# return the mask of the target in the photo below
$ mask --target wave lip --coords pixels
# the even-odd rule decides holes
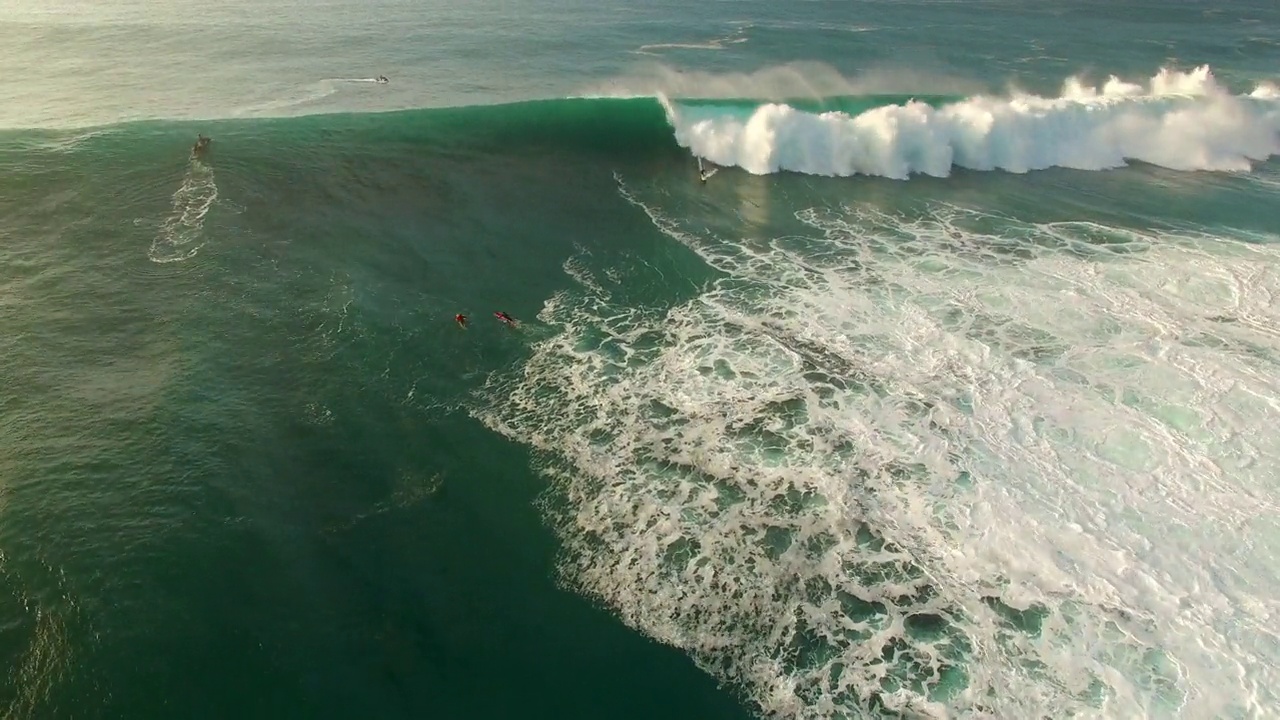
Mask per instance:
[[[1059,97],[1049,98],[1019,92],[1003,98],[979,95],[936,107],[919,101],[877,107],[855,115],[837,111],[810,114],[783,103],[764,103],[748,115],[728,113],[712,116],[685,113],[679,104],[665,103],[679,145],[719,165],[733,165],[757,175],[785,171],[828,176],[874,175],[903,180],[916,173],[946,178],[954,167],[1022,173],[1052,167],[1098,170],[1120,167],[1135,160],[1178,170],[1249,171],[1255,162],[1280,154],[1280,100],[1267,86],[1248,95],[1234,95],[1217,83],[1207,65],[1186,73],[1164,69],[1142,86],[1113,77],[1099,89],[1068,78]]]

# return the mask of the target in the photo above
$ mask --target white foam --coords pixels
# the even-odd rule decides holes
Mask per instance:
[[[920,101],[874,108],[853,117],[843,112],[807,113],[782,103],[765,103],[747,117],[728,114],[707,118],[703,111],[687,117],[676,104],[667,104],[678,143],[699,157],[759,174],[788,171],[835,176],[862,174],[904,179],[915,173],[947,177],[955,166],[971,169],[1022,172],[1053,167],[1099,170],[1118,167],[1137,160],[1179,170],[1248,171],[1254,162],[1280,153],[1280,99],[1263,86],[1248,96],[1234,96],[1216,82],[1208,66],[1187,73],[1163,69],[1143,86],[1112,78],[1099,89],[1074,78],[1067,80],[1060,97],[1048,98],[1024,93],[1001,97],[979,95],[935,108]]]
[[[296,112],[336,94],[341,83],[377,83],[377,78],[327,78],[305,84],[262,88],[263,93],[269,95],[266,99],[247,105],[236,110],[232,115],[236,117],[260,117],[277,115],[285,111]]]
[[[745,43],[749,38],[745,35],[751,28],[751,24],[741,24],[735,31],[727,35],[702,42],[671,42],[646,44],[639,47],[638,52],[651,54],[655,50],[675,49],[694,50],[723,50],[730,46]]]
[[[172,209],[168,217],[162,223],[149,249],[149,259],[157,263],[167,263],[183,261],[195,256],[204,244],[203,221],[219,196],[212,167],[193,157],[182,181],[172,197]]]
[[[1280,99],[1280,88],[1273,82],[1264,81],[1259,83],[1250,94],[1251,97],[1268,100]]]
[[[727,275],[696,300],[667,310],[612,306],[587,285],[548,304],[540,318],[561,333],[540,343],[517,375],[495,382],[481,419],[538,450],[556,489],[546,507],[568,550],[562,570],[568,584],[605,602],[632,626],[689,652],[709,671],[742,687],[769,715],[791,718],[851,716],[879,707],[919,716],[1254,717],[1278,705],[1280,558],[1276,523],[1280,437],[1269,431],[1280,416],[1280,308],[1276,250],[1227,239],[1137,232],[1083,223],[1025,225],[946,206],[906,219],[865,207],[801,211],[796,218],[814,232],[759,243],[713,237],[684,227],[640,189],[621,192],[669,234]]]

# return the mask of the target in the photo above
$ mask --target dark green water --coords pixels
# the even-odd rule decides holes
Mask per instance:
[[[0,10],[0,396],[0,718],[778,718],[1271,718],[1280,704],[1280,653],[1275,638],[1280,557],[1280,303],[1280,6],[1273,0],[712,2],[347,0],[8,0]],[[188,151],[198,131],[215,137],[211,153],[194,163]],[[723,167],[700,184],[691,154]],[[523,321],[512,331],[491,316],[500,309]]]
[[[555,544],[533,501],[543,488],[529,470],[528,453],[470,419],[463,405],[489,372],[515,365],[541,330],[536,318],[541,302],[569,282],[560,265],[581,248],[608,253],[635,246],[669,262],[672,277],[697,267],[615,194],[613,167],[660,168],[680,162],[673,148],[653,154],[662,110],[649,103],[639,147],[612,147],[635,133],[612,133],[571,152],[552,135],[505,154],[492,152],[509,127],[481,128],[465,144],[454,141],[476,118],[351,117],[202,125],[133,124],[66,146],[20,132],[0,139],[6,172],[0,183],[4,270],[0,319],[3,604],[0,653],[11,675],[0,698],[13,717],[747,717],[739,703],[677,650],[654,643],[555,583]],[[218,196],[201,221],[164,223],[202,206],[208,188],[172,195],[211,178]],[[196,129],[214,135],[216,145],[203,164],[187,160],[187,144]],[[577,138],[599,126],[590,114],[560,131]],[[500,308],[525,322],[513,332],[490,317]],[[553,109],[536,124],[549,132],[562,126]],[[473,317],[466,331],[451,322],[456,311]]]

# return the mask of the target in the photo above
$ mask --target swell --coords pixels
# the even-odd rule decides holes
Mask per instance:
[[[336,113],[285,117],[196,120],[147,120],[69,131],[37,129],[0,131],[0,159],[19,161],[25,156],[60,154],[145,154],[147,149],[194,137],[198,131],[214,137],[213,163],[229,140],[251,139],[276,144],[283,148],[338,146],[356,151],[360,146],[402,142],[508,153],[524,149],[553,147],[611,153],[629,153],[676,148],[667,112],[659,98],[575,98],[536,100],[505,104],[416,109],[385,112]],[[163,153],[173,155],[167,146]]]
[[[546,151],[600,156],[604,159],[693,156],[756,174],[788,172],[829,176],[867,175],[903,179],[916,175],[948,176],[957,168],[1019,172],[1058,167],[1100,171],[1138,161],[1177,170],[1244,171],[1280,152],[1280,94],[1267,84],[1237,95],[1217,81],[1207,66],[1188,72],[1163,70],[1142,84],[1113,78],[1097,88],[1070,77],[1056,98],[1019,93],[962,97],[876,94],[771,102],[748,98],[578,97],[489,105],[395,111],[207,121],[149,121],[64,133],[45,131],[0,132],[0,159],[20,167],[26,155],[95,153],[142,155],[156,146],[172,154],[172,145],[202,131],[229,142],[252,139],[289,152],[314,153],[333,146],[352,153],[370,145],[406,144],[426,153],[462,153],[504,157]]]

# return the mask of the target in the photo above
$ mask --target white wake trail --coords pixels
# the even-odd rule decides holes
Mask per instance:
[[[204,244],[204,222],[206,216],[219,196],[212,167],[197,159],[193,158],[186,174],[172,197],[172,208],[168,217],[163,221],[149,250],[148,256],[154,262],[162,264],[183,261],[195,256]]]

